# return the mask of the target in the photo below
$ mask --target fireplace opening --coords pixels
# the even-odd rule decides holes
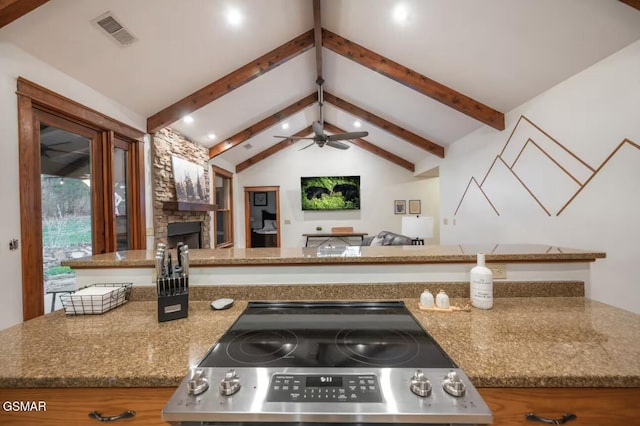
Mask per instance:
[[[179,222],[175,223],[169,223],[167,226],[167,248],[175,248],[179,242],[186,244],[190,248],[195,248],[197,249],[201,248],[201,239],[202,229],[201,222]]]

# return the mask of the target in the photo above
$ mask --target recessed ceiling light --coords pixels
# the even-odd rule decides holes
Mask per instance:
[[[193,116],[187,115],[183,117],[183,122],[187,124],[190,124],[194,122]]]
[[[211,134],[207,134],[209,135],[207,136],[209,140],[214,140],[216,137],[216,135],[212,133],[209,133]]]
[[[226,16],[227,20],[231,25],[236,26],[240,25],[243,19],[243,17],[239,10],[234,8],[231,8],[227,10]]]
[[[405,23],[408,19],[409,15],[409,11],[407,6],[405,5],[407,4],[400,3],[395,6],[392,13],[393,17],[394,20],[398,23]]]
[[[289,124],[286,122],[284,123],[283,123],[281,127],[285,130],[289,128]]]
[[[360,128],[362,124],[361,123],[359,120],[355,120],[357,121],[353,121],[355,122],[353,123],[356,128]]]

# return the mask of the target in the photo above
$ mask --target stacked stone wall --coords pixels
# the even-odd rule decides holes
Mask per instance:
[[[174,155],[190,162],[203,166],[205,171],[206,190],[210,193],[210,172],[208,164],[208,149],[189,140],[176,131],[169,128],[165,128],[158,131],[152,138],[152,174],[153,214],[154,234],[155,244],[162,243],[167,243],[167,227],[168,223],[202,221],[202,248],[210,248],[211,222],[211,212],[168,211],[163,208],[165,201],[177,201],[172,164],[172,156]]]

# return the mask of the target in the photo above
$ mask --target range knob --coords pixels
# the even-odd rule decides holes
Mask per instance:
[[[201,394],[206,391],[209,387],[209,383],[208,379],[204,375],[204,370],[195,370],[192,376],[189,380],[187,386],[189,394],[196,396]]]
[[[415,394],[419,396],[424,397],[430,396],[432,389],[431,383],[429,381],[424,375],[421,370],[416,370],[416,371],[411,379],[410,386],[410,390]]]
[[[466,388],[464,384],[455,371],[450,371],[443,382],[443,387],[446,392],[451,395],[457,397],[464,396]]]
[[[234,394],[240,390],[241,386],[240,381],[234,369],[229,369],[225,376],[221,381],[219,387],[220,394],[225,396],[229,396]]]

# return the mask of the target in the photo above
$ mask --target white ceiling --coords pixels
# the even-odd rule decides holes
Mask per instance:
[[[510,110],[640,38],[640,12],[616,0],[322,0],[322,26],[327,29],[504,113]],[[52,0],[0,30],[0,41],[8,41],[147,118],[186,96],[313,28],[312,0]],[[323,48],[325,90],[445,147],[483,124],[341,56]],[[197,142],[210,147],[315,91],[315,58],[313,48],[193,113],[194,124],[176,122],[171,126]],[[236,165],[279,141],[272,135],[296,133],[318,118],[317,104],[286,119],[290,129],[282,130],[280,123],[220,156]],[[362,130],[371,132],[367,140],[415,164],[430,154],[364,122]],[[90,22],[109,10],[139,40],[125,49],[119,46]],[[325,120],[351,132],[355,118],[325,102]],[[228,23],[225,14],[229,8],[236,8],[244,18],[237,27]],[[406,8],[409,18],[403,23],[394,22],[392,15],[398,4]],[[303,147],[309,141],[300,141],[290,149]],[[214,142],[207,138],[209,132],[218,135]]]

